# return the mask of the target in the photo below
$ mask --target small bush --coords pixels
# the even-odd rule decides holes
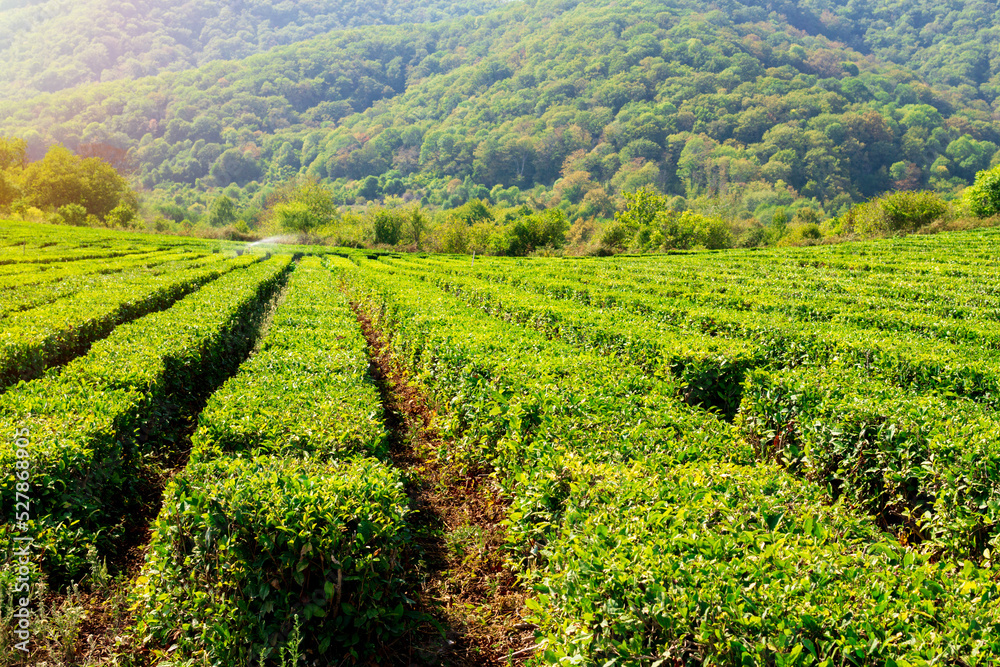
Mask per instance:
[[[822,233],[818,224],[812,223],[795,223],[787,228],[787,234],[779,240],[778,246],[795,246],[814,245],[822,239]]]
[[[83,226],[86,224],[87,214],[86,208],[78,204],[68,204],[59,208],[58,212],[67,224],[75,226]]]
[[[723,249],[732,247],[734,241],[733,236],[726,221],[718,218],[710,218],[703,216],[698,216],[700,219],[696,225],[697,239],[698,243],[705,246],[708,249]],[[680,215],[683,216],[688,215],[687,211]]]
[[[901,191],[887,194],[854,207],[845,216],[847,222],[858,233],[864,235],[874,235],[895,232],[912,232],[944,216],[949,207],[936,193],[928,191]]]
[[[777,230],[773,227],[765,227],[759,223],[745,230],[734,243],[735,247],[746,248],[773,246],[777,241]]]
[[[657,241],[660,250],[687,249],[702,246],[707,249],[719,249],[732,247],[734,239],[728,223],[720,218],[710,217],[691,211],[678,212],[671,210],[658,212],[654,220],[655,227],[649,237],[651,241]],[[640,228],[633,245],[640,246],[641,235],[646,228]]]
[[[942,217],[948,211],[948,205],[936,193],[928,191],[901,191],[883,197],[880,201],[889,223],[891,231],[913,231]]]
[[[404,212],[387,208],[377,208],[372,215],[372,223],[374,231],[374,242],[381,245],[394,246],[399,243],[405,218]]]
[[[1000,214],[1000,164],[989,170],[984,170],[977,173],[974,184],[965,190],[963,197],[970,212],[974,215],[981,218]]]
[[[609,252],[622,251],[628,243],[631,233],[627,226],[617,220],[606,227],[601,239],[601,246]]]
[[[136,212],[130,207],[123,205],[119,205],[109,212],[105,217],[105,224],[109,227],[117,229],[137,229],[139,226],[136,216]]]

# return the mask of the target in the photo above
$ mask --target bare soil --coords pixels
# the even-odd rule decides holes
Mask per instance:
[[[492,666],[521,664],[531,653],[523,649],[534,645],[534,627],[522,622],[526,594],[504,558],[505,532],[502,523],[507,515],[508,503],[487,469],[461,470],[438,457],[448,446],[433,427],[435,411],[427,395],[413,384],[365,313],[355,306],[355,312],[369,345],[371,374],[382,395],[393,463],[406,475],[415,545],[409,557],[412,568],[412,593],[417,609],[432,618],[395,644],[385,647],[385,658],[406,665]]]

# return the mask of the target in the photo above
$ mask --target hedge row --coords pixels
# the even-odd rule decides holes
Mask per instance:
[[[584,347],[617,353],[644,364],[659,352],[667,368],[681,379],[686,398],[708,389],[713,397],[728,397],[727,406],[741,407],[746,434],[756,446],[779,433],[779,452],[771,454],[798,471],[805,455],[787,450],[812,446],[808,474],[821,484],[832,484],[835,495],[845,493],[886,525],[914,531],[913,538],[932,539],[950,554],[978,555],[1000,531],[1000,461],[997,454],[1000,426],[991,410],[971,402],[943,400],[936,395],[914,396],[899,387],[935,385],[945,377],[953,380],[943,386],[992,404],[991,397],[972,390],[989,375],[989,363],[978,362],[976,367],[937,366],[933,354],[917,351],[902,359],[869,350],[863,360],[842,354],[840,362],[828,367],[804,366],[795,371],[783,371],[784,365],[815,364],[837,358],[787,343],[770,348],[763,335],[756,346],[718,345],[715,356],[702,354],[703,365],[728,372],[695,374],[678,359],[678,349],[691,356],[691,350],[712,349],[702,334],[663,332],[646,319],[525,293],[505,286],[471,278],[392,268],[385,269],[428,280],[495,316],[521,322]],[[738,385],[744,374],[757,366],[773,370],[755,370],[745,387]],[[872,343],[879,344],[878,332],[872,332]]]
[[[370,654],[376,637],[391,638],[402,626],[405,614],[399,555],[406,538],[407,500],[397,471],[374,458],[322,461],[315,459],[261,455],[241,457],[222,456],[191,464],[167,486],[145,565],[132,599],[137,603],[137,636],[149,647],[172,648],[171,657],[228,665],[255,665],[284,645],[297,615],[305,639],[298,649],[309,659],[327,662]]]
[[[57,374],[19,385],[0,396],[0,430],[29,429],[32,522],[30,528],[41,565],[57,584],[81,575],[88,544],[96,544],[105,555],[121,535],[123,517],[136,508],[140,460],[150,434],[158,432],[178,404],[192,400],[220,383],[251,348],[267,301],[284,278],[289,257],[277,257],[229,273],[164,310],[123,325]],[[0,479],[0,500],[5,508],[14,509],[15,477]],[[16,457],[12,439],[0,441],[0,466],[13,471]],[[0,528],[0,539],[6,540],[15,526],[10,521]]]
[[[213,395],[199,417],[199,427],[193,439],[193,458],[208,457],[224,453],[307,453],[322,458],[336,458],[358,454],[384,456],[385,432],[378,393],[368,374],[366,344],[355,317],[338,288],[340,278],[321,266],[319,258],[307,257],[300,261],[258,351]]]
[[[86,260],[66,262],[50,265],[14,264],[0,267],[0,294],[9,298],[12,294],[9,290],[20,290],[26,287],[54,283],[67,279],[88,275],[97,275],[118,272],[134,268],[149,267],[171,261],[194,258],[207,253],[196,254],[185,250],[167,250],[163,251],[144,252],[111,259]]]
[[[820,247],[796,254],[786,249],[776,253],[728,253],[721,255],[696,254],[659,261],[654,258],[618,258],[598,261],[537,259],[525,263],[522,270],[511,271],[506,263],[490,258],[477,258],[474,267],[467,261],[433,258],[419,259],[403,257],[393,261],[469,275],[599,307],[642,307],[648,298],[674,307],[749,310],[796,317],[801,313],[822,316],[845,304],[918,310],[933,306],[946,316],[955,308],[992,302],[996,308],[996,295],[982,289],[984,280],[989,280],[989,255],[978,257],[963,245],[946,246],[942,241],[939,247],[927,250],[925,255],[937,255],[938,263],[928,265],[913,257],[905,261],[897,273],[880,272],[896,256],[883,252],[863,267],[839,265],[819,256]],[[976,267],[975,271],[955,269],[962,265]]]
[[[37,377],[48,367],[65,362],[86,350],[91,343],[107,335],[119,325],[146,314],[167,307],[178,299],[230,271],[247,266],[259,260],[259,256],[248,256],[233,259],[212,261],[203,266],[197,261],[190,266],[167,272],[141,271],[113,275],[76,294],[70,299],[60,300],[29,310],[8,315],[0,335],[0,388]]]
[[[60,262],[102,258],[111,258],[153,251],[184,248],[204,250],[207,243],[195,239],[138,233],[126,233],[103,229],[73,227],[61,225],[49,225],[5,220],[0,231],[0,266],[15,264],[33,264],[40,265]]]
[[[541,662],[555,664],[638,665],[642,664],[787,665],[926,666],[941,664],[993,665],[1000,654],[1000,589],[994,570],[934,558],[930,552],[900,546],[841,504],[830,505],[825,490],[772,465],[738,466],[714,461],[667,467],[651,459],[625,468],[582,465],[573,474],[564,522],[545,550],[549,566],[532,572],[529,579],[539,597],[528,605],[543,630]]]
[[[805,368],[780,372],[755,371],[748,376],[737,424],[762,457],[778,461],[831,488],[836,496],[844,496],[872,513],[886,526],[897,526],[912,539],[926,541],[949,554],[979,558],[986,547],[996,551],[1000,548],[1000,423],[995,412],[965,400],[929,395],[910,395],[891,385],[859,375],[855,370],[835,365],[821,369]]]
[[[829,504],[826,489],[772,465],[746,465],[756,458],[725,425],[680,404],[670,380],[655,380],[636,366],[549,339],[544,334],[505,323],[380,262],[357,260],[362,274],[354,280],[354,294],[391,343],[398,356],[446,411],[443,422],[458,438],[457,449],[489,461],[513,498],[509,537],[539,598],[529,603],[541,628],[540,662],[564,664],[804,664],[913,665],[945,660],[985,665],[998,651],[997,586],[990,569],[955,563],[883,535],[869,518]],[[676,414],[676,430],[656,417]]]
[[[150,276],[224,261],[221,255],[198,256],[187,253],[171,253],[155,254],[158,259],[153,258],[139,262],[131,260],[127,263],[101,262],[101,267],[89,267],[82,272],[70,272],[46,282],[39,282],[0,292],[0,318],[5,318],[9,315],[48,304],[106,284],[110,281],[120,280],[123,275],[130,274],[134,275],[143,272]]]
[[[258,350],[210,400],[199,417],[190,464],[168,487],[135,599],[139,615],[137,633],[150,647],[172,647],[172,657],[205,660],[213,664],[257,664],[283,645],[297,614],[300,618],[306,660],[332,661],[371,655],[373,648],[394,638],[406,625],[400,554],[406,539],[407,501],[398,472],[372,455],[385,454],[385,433],[379,396],[367,373],[368,361],[359,325],[339,289],[339,277],[321,266],[319,258],[305,257],[295,269]]]
[[[876,281],[870,275],[898,259],[899,247],[873,255],[874,243],[854,247],[856,252],[870,258],[863,268],[855,265],[841,266],[824,254],[825,248],[813,248],[797,251],[734,253],[708,256],[697,254],[660,261],[651,258],[592,261],[534,260],[522,270],[510,272],[503,263],[479,258],[473,268],[465,262],[428,259],[419,261],[437,270],[453,271],[599,307],[641,308],[660,304],[674,311],[679,309],[750,310],[782,319],[827,319],[845,310],[863,313],[873,309],[935,313],[955,324],[969,324],[955,318],[974,319],[988,306],[995,310],[1000,303],[989,287],[989,253],[975,255],[967,236],[952,245],[935,238],[935,245],[900,262],[898,274],[879,274]],[[837,247],[842,253],[853,246],[845,245]],[[937,257],[936,262],[927,262],[928,257]]]
[[[679,394],[690,404],[712,409],[730,419],[735,413],[740,401],[740,385],[747,369],[767,363],[765,351],[748,342],[685,331],[668,324],[632,317],[624,325],[622,313],[584,307],[579,304],[537,295],[533,295],[472,278],[436,275],[430,272],[410,271],[394,268],[413,278],[425,280],[496,317],[525,325],[596,353],[614,355],[629,363],[635,364],[652,374],[669,374],[679,381]]]
[[[400,356],[441,405],[443,433],[458,440],[450,455],[476,466],[488,461],[502,469],[516,470],[530,455],[527,450],[538,433],[544,432],[578,453],[622,460],[644,455],[669,441],[678,459],[730,448],[729,426],[710,415],[694,413],[673,398],[678,391],[674,379],[650,376],[637,366],[598,353],[580,350],[560,340],[549,340],[542,334],[496,321],[430,285],[359,258],[365,274],[351,281],[352,296],[374,321]],[[611,440],[619,446],[612,452],[605,444]]]
[[[96,259],[112,259],[132,255],[146,250],[144,249],[125,249],[119,250],[94,248],[94,249],[79,248],[65,249],[55,249],[49,253],[43,250],[34,252],[31,256],[26,256],[27,253],[15,248],[11,248],[0,252],[0,265],[19,264],[47,264],[62,262]]]
[[[663,355],[666,366],[683,371],[683,360],[673,359],[674,350],[706,350],[719,361],[719,368],[710,372],[723,381],[693,379],[687,384],[697,390],[716,385],[700,402],[733,414],[739,402],[740,373],[753,366],[776,367],[804,364],[820,364],[847,357],[853,364],[907,389],[953,392],[992,407],[1000,406],[1000,366],[983,361],[981,350],[996,338],[995,328],[986,321],[966,330],[967,338],[960,338],[961,325],[946,319],[940,323],[940,330],[949,340],[930,338],[920,332],[900,332],[885,328],[857,328],[841,322],[778,320],[763,313],[714,307],[679,306],[669,297],[640,298],[627,291],[590,304],[567,300],[564,295],[547,296],[541,282],[533,284],[534,290],[523,291],[520,287],[534,271],[533,267],[512,273],[512,278],[485,280],[463,275],[464,270],[441,271],[415,266],[413,261],[395,261],[400,269],[432,281],[488,309],[507,311],[507,316],[585,344],[601,344],[607,351],[628,354],[637,362],[647,364],[650,356]],[[519,288],[495,283],[514,282]]]

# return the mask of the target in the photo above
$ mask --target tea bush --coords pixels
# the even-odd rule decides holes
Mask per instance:
[[[247,256],[227,261],[213,262],[205,266],[196,265],[171,272],[159,274],[151,271],[140,271],[118,274],[107,280],[92,283],[69,300],[57,300],[23,312],[13,313],[6,319],[4,329],[0,336],[0,386],[5,386],[22,379],[29,380],[39,376],[47,367],[67,361],[87,349],[90,344],[112,332],[116,326],[146,314],[168,307],[180,298],[232,270],[248,266],[260,258]]]
[[[538,597],[527,604],[543,629],[539,663],[628,665],[659,661],[669,664],[736,665],[929,665],[938,661],[985,665],[1000,651],[1000,589],[990,570],[942,561],[905,549],[841,505],[829,505],[824,488],[803,481],[772,465],[742,466],[714,462],[663,466],[652,460],[623,467],[591,467],[567,493],[565,519],[542,550],[549,566],[529,574]]]
[[[375,459],[321,462],[277,457],[230,458],[225,456],[191,465],[170,483],[164,495],[163,509],[153,527],[153,538],[136,594],[138,636],[150,647],[173,648],[170,655],[225,665],[253,665],[289,634],[296,613],[304,625],[303,651],[308,659],[367,655],[381,641],[391,640],[404,626],[405,609],[399,556],[406,537],[406,498],[398,473]]]
[[[366,344],[354,315],[338,288],[340,278],[321,266],[318,257],[303,258],[291,276],[281,304],[277,309],[258,352],[242,365],[239,372],[212,396],[199,417],[199,426],[193,438],[193,458],[240,452],[301,454],[306,453],[322,457],[340,457],[360,453],[377,456],[385,455],[385,431],[378,391],[368,375]]]
[[[860,376],[855,369],[836,364],[822,369],[807,368],[773,373],[754,371],[747,379],[738,424],[761,457],[779,462],[835,490],[851,504],[871,513],[886,525],[900,525],[902,532],[955,556],[979,558],[985,548],[1000,549],[1000,425],[994,412],[967,400],[948,399],[937,395],[914,395],[879,380]]]

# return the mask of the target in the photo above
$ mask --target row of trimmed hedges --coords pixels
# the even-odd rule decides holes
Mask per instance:
[[[985,548],[1000,549],[1000,423],[995,412],[966,400],[933,395],[913,395],[840,364],[822,368],[805,368],[778,372],[754,371],[747,379],[738,421],[739,428],[763,458],[777,461],[815,480],[877,517],[885,525],[899,525],[911,538],[924,541],[953,556],[979,558]]]
[[[83,352],[91,343],[109,334],[122,324],[152,312],[168,307],[182,297],[230,271],[248,266],[260,258],[252,256],[243,256],[235,259],[185,263],[173,271],[146,270],[116,274],[104,280],[97,281],[67,299],[60,299],[25,311],[14,313],[5,318],[0,336],[0,388],[37,377],[48,367],[67,361]]]
[[[106,556],[121,536],[124,517],[135,509],[140,461],[145,449],[146,434],[158,430],[176,405],[220,383],[234,368],[234,360],[247,355],[268,301],[284,277],[289,261],[288,256],[262,261],[258,258],[234,260],[228,268],[244,267],[220,277],[167,309],[123,325],[56,374],[12,388],[0,396],[0,430],[28,429],[31,455],[31,534],[42,568],[57,585],[82,575],[87,547],[93,544]],[[0,479],[0,498],[4,507],[14,508],[16,488],[14,476]],[[13,469],[16,452],[11,440],[0,441],[0,467]],[[0,539],[6,540],[15,530],[9,522],[0,528]]]
[[[548,338],[548,333],[506,323],[507,308],[473,308],[390,262],[357,260],[360,270],[351,288],[405,365],[441,405],[439,427],[457,443],[449,454],[476,466],[490,465],[513,498],[508,533],[527,582],[540,595],[528,603],[541,636],[538,663],[618,665],[653,664],[928,665],[940,660],[985,665],[1000,651],[1000,589],[990,568],[939,558],[936,549],[902,545],[894,536],[883,534],[871,519],[843,505],[830,505],[826,488],[772,464],[762,463],[733,429],[680,403],[671,378],[653,378],[638,366]]]
[[[286,641],[296,615],[302,624],[303,644],[296,648],[309,660],[332,661],[366,656],[401,633],[407,616],[400,554],[407,540],[407,500],[398,471],[373,456],[385,455],[385,433],[379,396],[369,376],[365,343],[356,320],[338,288],[339,278],[308,256],[297,266],[257,352],[212,396],[200,416],[189,466],[168,485],[140,585],[134,595],[139,615],[137,634],[148,646],[170,650],[173,658],[203,659],[213,664],[247,665],[270,659]]]

